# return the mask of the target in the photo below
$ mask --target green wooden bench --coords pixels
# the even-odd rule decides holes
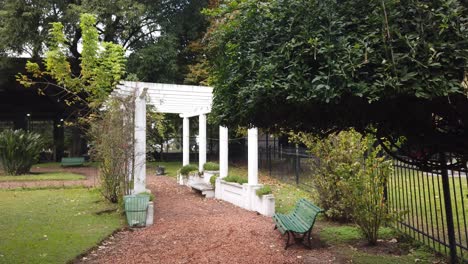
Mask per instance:
[[[291,213],[287,214],[280,214],[278,213],[273,216],[275,223],[275,229],[278,229],[282,235],[287,234],[288,237],[285,248],[286,249],[290,246],[289,242],[291,237],[297,240],[304,242],[307,238],[305,246],[311,249],[311,232],[318,214],[323,212],[323,210],[302,197],[296,204],[295,208]]]
[[[65,157],[61,159],[61,165],[62,167],[75,166],[81,166],[83,165],[85,161],[84,157]]]

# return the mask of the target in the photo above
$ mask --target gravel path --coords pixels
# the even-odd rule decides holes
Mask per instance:
[[[93,187],[99,185],[98,169],[93,167],[72,167],[68,168],[32,168],[31,172],[51,172],[64,171],[79,174],[86,176],[86,179],[82,180],[58,180],[36,181],[14,181],[0,182],[0,189],[26,188],[54,187],[75,186],[80,186]]]
[[[150,176],[148,180],[148,185],[155,197],[155,224],[147,228],[119,232],[105,241],[93,251],[75,262],[80,263],[229,263],[337,263],[335,258],[329,250],[320,246],[316,246],[312,250],[308,250],[299,245],[291,246],[288,250],[284,250],[285,241],[277,230],[273,230],[274,225],[271,218],[258,215],[254,212],[247,211],[225,202],[213,199],[207,199],[185,187],[177,185],[173,178]],[[320,241],[314,241],[314,244],[320,245]]]

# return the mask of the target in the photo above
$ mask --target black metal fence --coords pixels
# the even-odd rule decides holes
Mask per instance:
[[[459,258],[460,260],[468,262],[468,182],[466,165],[455,170],[448,169],[424,171],[415,166],[394,160],[394,172],[388,183],[387,190],[387,198],[390,205],[394,210],[407,211],[402,220],[398,222],[397,227],[414,238],[439,252],[451,257],[451,259]]]
[[[393,209],[406,212],[402,220],[396,223],[397,228],[415,239],[441,253],[464,262],[468,262],[468,179],[467,175],[468,167],[464,167],[456,170],[438,170],[429,172],[420,170],[416,166],[394,160],[394,172],[388,181],[386,193],[388,202]],[[298,147],[271,146],[267,144],[259,148],[259,167],[273,177],[291,183],[295,183],[305,190],[312,191],[312,177],[315,177],[310,164],[316,158],[307,153],[306,149]]]

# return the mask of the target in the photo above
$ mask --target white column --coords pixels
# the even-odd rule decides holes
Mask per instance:
[[[190,142],[189,125],[189,119],[188,117],[184,117],[183,120],[183,166],[188,165],[190,161],[189,160],[190,151],[189,147]]]
[[[256,128],[252,128],[248,130],[248,184],[251,185],[257,185],[258,183],[258,129]]]
[[[219,129],[219,150],[220,174],[220,178],[223,178],[228,176],[228,128],[226,127],[220,126]]]
[[[146,191],[146,91],[144,91],[140,94],[141,90],[136,89],[137,95],[135,102],[135,138],[134,149],[135,153],[134,164],[134,193],[136,194],[141,193]]]
[[[203,166],[206,162],[207,142],[207,133],[206,116],[205,114],[201,114],[200,116],[199,114],[199,171],[202,172],[203,170]]]

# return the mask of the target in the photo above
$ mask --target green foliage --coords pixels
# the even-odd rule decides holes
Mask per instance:
[[[66,37],[64,31],[64,25],[57,22],[53,22],[49,33],[50,39],[48,45],[48,50],[45,55],[44,64],[46,69],[43,71],[38,63],[29,61],[26,66],[26,70],[29,75],[17,74],[17,81],[26,87],[30,87],[35,84],[49,83],[43,80],[48,76],[52,77],[56,83],[54,86],[58,86],[67,95],[65,101],[69,105],[75,104],[87,107],[95,110],[99,108],[115,86],[120,81],[125,69],[125,63],[124,50],[122,46],[109,42],[100,42],[97,28],[95,27],[96,19],[94,15],[88,14],[82,14],[81,17],[80,27],[82,34],[83,51],[80,60],[80,73],[77,77],[72,71],[72,65],[68,57],[68,50],[67,46],[70,42]]]
[[[93,0],[87,1],[64,1],[58,2],[53,0],[20,1],[12,0],[1,1],[0,9],[0,52],[12,51],[20,54],[24,51],[34,58],[41,58],[47,49],[43,45],[48,39],[47,33],[52,27],[51,22],[60,22],[66,28],[65,37],[71,41],[66,47],[70,55],[76,60],[81,56],[78,50],[78,44],[83,35],[79,27],[80,13],[94,13],[97,19],[96,24],[100,25],[100,37],[105,41],[110,41],[123,44],[127,48],[134,49],[147,42],[151,42],[155,40],[154,32],[161,28],[162,13],[170,11],[160,5],[162,1],[153,1],[146,3],[136,0],[117,0],[111,5],[105,2]]]
[[[106,109],[100,116],[93,119],[88,133],[93,142],[92,147],[92,155],[96,160],[100,161],[99,165],[101,182],[101,191],[104,197],[111,202],[116,203],[126,194],[131,187],[132,179],[129,179],[129,162],[132,157],[133,143],[133,122],[131,122],[133,115],[132,103],[134,99],[132,97],[125,99],[114,98],[106,103]]]
[[[218,171],[219,169],[219,164],[217,163],[212,162],[208,162],[203,165],[203,169],[206,171]]]
[[[318,195],[319,202],[328,217],[334,220],[352,220],[359,228],[370,244],[376,244],[380,227],[393,222],[399,215],[388,207],[384,199],[384,189],[392,170],[392,162],[383,155],[382,147],[376,144],[376,138],[371,135],[363,136],[353,130],[333,134],[323,140],[316,140],[312,135],[303,134],[299,136],[317,159],[311,165],[314,172],[312,183]]]
[[[308,147],[311,152],[318,159],[310,163],[311,168],[314,173],[312,177],[312,184],[315,191],[317,203],[325,210],[325,215],[329,218],[336,221],[350,221],[351,217],[352,209],[345,194],[340,186],[342,186],[342,182],[346,182],[355,175],[362,169],[361,163],[367,146],[362,144],[363,137],[357,132],[350,130],[331,135],[322,141],[309,134],[300,134],[301,141]]]
[[[227,177],[223,178],[224,181],[229,182],[237,183],[242,185],[243,184],[248,183],[248,179],[247,178],[235,175],[228,175]]]
[[[172,36],[165,36],[158,39],[156,42],[142,48],[131,54],[129,57],[127,66],[128,72],[136,74],[139,80],[147,82],[168,83],[172,83],[178,77],[179,71],[179,67],[177,64],[178,48],[177,39]]]
[[[359,171],[345,182],[341,182],[339,188],[343,190],[348,203],[352,209],[352,216],[353,220],[358,226],[370,245],[376,245],[380,228],[384,225],[390,224],[397,219],[398,215],[387,204],[384,197],[384,190],[393,168],[391,160],[386,160],[386,156],[381,156],[382,152],[381,146],[371,147],[375,143],[375,139],[368,136],[363,140],[367,147],[366,155],[364,163]]]
[[[260,197],[264,195],[267,195],[272,193],[271,187],[267,185],[265,185],[259,189],[256,190],[256,195]]]
[[[38,134],[26,132],[22,130],[5,130],[0,133],[0,164],[7,175],[19,175],[28,173],[32,166],[37,160],[40,152],[43,146],[42,140]]]
[[[466,106],[465,89],[462,84],[468,61],[466,45],[468,38],[468,11],[461,1],[414,1],[402,0],[359,1],[245,0],[234,0],[222,5],[217,9],[207,12],[215,18],[208,38],[210,42],[211,84],[215,87],[212,116],[215,122],[225,125],[257,126],[263,128],[287,128],[323,132],[351,127],[365,128],[370,124],[386,126],[390,117],[396,117],[390,128],[404,130],[419,129],[430,119],[431,113],[416,103],[433,103],[432,99],[437,98],[440,103],[432,108],[432,114],[443,106],[453,107],[446,96],[461,96],[460,105]],[[409,119],[397,125],[399,120],[412,117],[420,123],[416,124]],[[417,111],[412,106],[419,107]]]
[[[148,192],[145,192],[137,194],[140,196],[149,196],[149,201],[154,201],[155,196],[154,195],[154,194]]]
[[[216,185],[216,179],[220,176],[218,175],[212,175],[210,178],[210,183],[214,188]]]
[[[195,165],[194,165],[188,164],[190,165],[186,165],[181,168],[180,169],[180,174],[184,176],[188,176],[189,174],[193,172],[197,172],[198,171],[198,167]]]

